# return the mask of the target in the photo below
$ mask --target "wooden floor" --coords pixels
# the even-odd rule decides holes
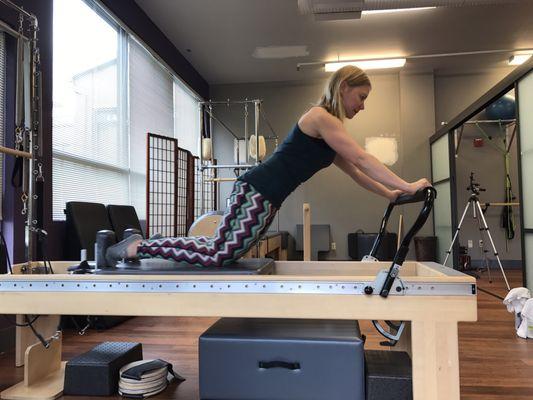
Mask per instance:
[[[478,323],[460,323],[459,328],[459,337],[461,380],[461,400],[533,400],[533,340],[527,341],[516,336],[513,317],[496,297],[480,292],[478,296],[479,312]],[[198,336],[213,323],[216,319],[198,318],[137,317],[109,330],[102,332],[91,331],[80,337],[74,332],[65,332],[63,359],[67,360],[83,352],[104,341],[137,341],[143,343],[144,359],[161,358],[173,363],[175,371],[188,379],[180,385],[173,384],[156,398],[165,399],[194,400],[198,399],[198,378],[197,355]],[[22,380],[23,374],[22,368],[14,368],[14,354],[0,354],[0,391]],[[478,282],[479,287],[502,297],[506,294],[502,279],[493,271],[494,281],[491,285],[483,275]],[[380,338],[368,322],[362,322],[360,328],[368,337],[366,348],[376,348]],[[509,271],[508,276],[512,287],[522,286],[522,280],[520,271]]]

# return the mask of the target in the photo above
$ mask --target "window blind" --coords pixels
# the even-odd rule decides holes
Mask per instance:
[[[124,102],[121,75],[120,35],[117,27],[112,26],[81,0],[54,0],[54,14],[53,41],[54,49],[53,70],[53,167],[53,220],[65,220],[63,211],[67,201],[81,201],[122,204],[129,204],[128,183],[128,159],[127,136],[125,128]]]
[[[180,81],[174,81],[174,118],[175,136],[178,140],[178,146],[183,149],[190,151],[195,156],[199,155],[200,122],[199,115],[198,102],[197,98],[188,91]]]
[[[174,137],[173,94],[173,78],[145,48],[140,45],[137,41],[130,37],[128,40],[129,58],[130,130],[130,170],[131,204],[135,207],[139,217],[144,219],[146,215],[146,156],[147,132],[169,137]]]

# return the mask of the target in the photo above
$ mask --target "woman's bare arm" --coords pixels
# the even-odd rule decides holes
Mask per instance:
[[[426,179],[422,179],[413,183],[409,183],[399,177],[372,155],[366,152],[347,132],[340,120],[330,114],[325,110],[318,107],[314,107],[303,118],[303,124],[319,133],[320,137],[325,140],[331,148],[337,152],[342,158],[356,166],[362,173],[374,180],[388,187],[400,190],[411,194],[422,188],[430,185]]]
[[[391,190],[386,187],[380,183],[372,179],[363,173],[353,164],[347,161],[339,155],[335,156],[334,164],[349,176],[357,183],[362,187],[370,191],[388,199],[390,201],[394,201],[402,191],[396,190]]]

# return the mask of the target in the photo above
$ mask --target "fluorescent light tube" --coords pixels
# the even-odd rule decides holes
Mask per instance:
[[[517,54],[512,56],[511,56],[508,61],[508,64],[511,65],[520,65],[527,61],[532,55],[533,54]]]
[[[374,10],[370,10],[362,11],[362,15],[375,14],[388,13],[410,11],[417,11],[422,10],[433,9],[437,7],[417,7],[415,8],[408,8],[392,9]]]
[[[353,65],[358,67],[364,70],[375,69],[400,68],[404,66],[406,62],[406,58],[396,58],[392,59],[382,59],[354,61],[338,62],[325,63],[325,72],[333,72],[347,65]]]

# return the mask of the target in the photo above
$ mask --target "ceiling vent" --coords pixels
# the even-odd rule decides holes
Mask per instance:
[[[360,18],[364,3],[364,0],[347,1],[337,0],[298,0],[298,6],[302,14],[312,14],[316,20],[320,21],[327,20],[358,19]]]
[[[451,7],[505,4],[517,3],[521,0],[354,0],[350,1],[344,0],[298,0],[298,7],[301,13],[305,15],[313,15],[316,20],[320,21],[329,20],[360,19],[362,11],[390,10],[395,9],[433,7]]]

